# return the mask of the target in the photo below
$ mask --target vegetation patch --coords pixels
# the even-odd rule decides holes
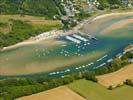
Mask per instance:
[[[52,29],[57,29],[61,28],[61,24],[60,21],[47,20],[43,17],[39,17],[27,16],[28,15],[21,17],[23,16],[15,15],[0,15],[0,44],[0,48],[15,44],[19,42],[23,41],[33,36],[35,36],[41,33],[42,32],[50,31]]]
[[[56,14],[58,14],[58,12],[52,0],[3,0],[5,1],[1,0],[0,1],[0,13],[3,14],[18,14],[22,15],[22,16],[26,14],[31,15],[40,16],[44,16],[51,19]]]
[[[114,100],[112,99],[117,100],[132,100],[133,98],[132,91],[133,93],[133,87],[129,86],[126,85],[112,90],[108,90],[108,89],[100,85],[100,84],[85,80],[80,80],[76,81],[72,83],[69,85],[67,86],[70,88],[74,91],[76,92],[87,99],[88,100]]]

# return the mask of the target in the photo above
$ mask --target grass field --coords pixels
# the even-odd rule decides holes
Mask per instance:
[[[26,15],[22,16],[15,14],[17,15],[0,15],[0,22],[9,22],[10,19],[18,20],[30,22],[33,24],[43,24],[41,25],[45,24],[56,24],[60,22],[57,20],[50,20],[45,18],[45,17],[34,16]],[[52,22],[53,23],[51,23],[51,22]]]
[[[16,99],[17,100],[85,100],[85,99],[74,92],[68,88],[64,86],[63,86],[53,89],[43,92],[29,96],[24,97]]]
[[[133,94],[132,96],[133,91],[133,87],[127,86],[126,85],[115,89],[111,90],[106,89],[105,87],[99,84],[91,82],[92,81],[82,80],[78,80],[80,81],[76,81],[72,83],[69,85],[67,86],[79,94],[84,97],[88,100],[133,100]]]
[[[118,85],[119,84],[123,84],[123,82],[127,79],[133,79],[133,64],[129,64],[131,65],[128,65],[121,69],[115,72],[103,75],[99,76],[97,76],[98,82],[103,85],[108,87],[108,86],[112,85],[114,87]]]
[[[34,26],[38,28],[39,27],[47,27],[45,26],[49,27],[47,26],[52,27],[53,27],[53,28],[61,24],[60,21],[56,20],[51,20],[45,19],[45,17],[30,16],[28,15],[23,16],[17,15],[0,15],[0,32],[3,33],[7,33],[11,32],[12,26],[12,21],[10,20],[18,20],[26,22],[33,25]]]

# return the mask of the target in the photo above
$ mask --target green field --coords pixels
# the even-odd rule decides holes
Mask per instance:
[[[90,82],[92,81],[83,80],[80,80],[76,81],[72,83],[69,85],[67,86],[79,94],[84,97],[88,100],[133,100],[133,87],[127,86],[126,85],[112,90],[109,90],[102,86],[96,83]]]

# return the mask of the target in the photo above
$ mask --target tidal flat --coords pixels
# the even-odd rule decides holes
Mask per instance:
[[[80,41],[78,44],[66,39],[65,36],[49,40],[41,41],[37,43],[28,45],[22,46],[8,50],[2,51],[0,53],[0,75],[4,76],[21,75],[27,75],[41,73],[45,73],[50,72],[49,76],[50,75],[58,75],[62,76],[68,73],[72,73],[76,71],[85,70],[89,70],[94,69],[98,66],[102,64],[107,63],[107,60],[111,59],[117,55],[123,52],[123,50],[128,44],[133,43],[133,14],[125,14],[127,15],[117,16],[111,16],[104,18],[98,19],[84,25],[82,29],[83,30],[79,30],[84,33],[84,35],[76,33],[74,33],[68,36],[73,37],[73,35],[74,34],[76,34],[88,40],[86,42],[80,39],[76,39]],[[90,38],[89,35],[91,35],[97,38],[97,40]],[[119,25],[122,25],[119,27],[115,27]]]

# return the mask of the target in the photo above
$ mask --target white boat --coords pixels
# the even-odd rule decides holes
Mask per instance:
[[[82,67],[85,68],[84,64]]]
[[[85,42],[89,41],[87,39],[78,35],[74,34],[73,33],[73,37],[74,37],[83,41]]]
[[[109,55],[106,55],[100,58],[101,59],[95,60],[98,62],[102,60],[103,59]]]
[[[90,65],[93,65],[95,63],[91,62]]]
[[[77,70],[80,68],[75,68]]]
[[[76,43],[78,44],[82,42],[81,41],[72,37],[68,36],[66,36],[66,39]]]
[[[89,41],[87,44],[90,45]]]
[[[113,60],[114,59],[110,59],[106,61],[109,63],[113,61]]]
[[[101,67],[107,64],[105,63],[102,64],[98,66],[94,68],[96,68],[96,69]]]
[[[55,72],[58,74],[59,74],[59,72]]]

